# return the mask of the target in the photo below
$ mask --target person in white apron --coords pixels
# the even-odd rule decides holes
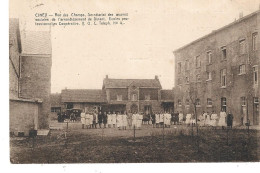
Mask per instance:
[[[135,112],[132,116],[132,128],[136,128],[137,124],[137,114]]]
[[[117,119],[116,117],[117,120],[117,124],[116,122],[117,127],[119,130],[122,129],[122,115],[119,111],[117,114]]]
[[[81,116],[82,129],[84,129],[84,126],[86,122],[84,121],[86,120],[85,117],[85,112],[83,111],[80,116]]]
[[[211,124],[214,128],[215,127],[217,126],[218,116],[213,110],[211,117]]]
[[[164,115],[161,111],[160,116],[159,120],[160,118],[160,127],[163,127],[164,125]]]
[[[117,117],[115,112],[113,112],[112,117],[112,122],[114,129],[116,126],[116,119]]]
[[[111,128],[112,122],[112,118],[110,112],[108,112],[107,117],[107,122],[108,128]]]
[[[189,126],[191,122],[191,114],[190,113],[186,115],[186,119],[185,124]]]
[[[179,114],[179,123],[182,124],[183,122],[183,117],[184,119],[183,114],[181,111]]]
[[[206,114],[205,125],[207,126],[211,126],[211,118],[209,114],[208,113]]]
[[[140,129],[141,129],[142,122],[143,118],[143,114],[142,113],[138,113],[140,114],[137,114],[138,119],[137,122],[137,128]]]
[[[123,125],[123,130],[127,130],[126,129],[128,122],[126,112],[124,112],[122,119],[123,124],[122,127]]]
[[[160,115],[157,111],[155,114],[155,120],[156,128],[158,128],[160,123]]]
[[[89,127],[92,128],[93,126],[93,114],[91,113],[89,113]]]
[[[227,126],[226,122],[226,118],[227,116],[226,112],[222,110],[220,113],[220,118],[219,119],[218,126],[221,126],[222,128],[223,130],[225,126]]]

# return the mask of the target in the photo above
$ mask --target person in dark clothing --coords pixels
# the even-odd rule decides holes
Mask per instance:
[[[106,128],[107,122],[107,113],[105,111],[103,114],[103,120],[104,128]]]
[[[154,129],[155,125],[155,115],[152,111],[151,115],[151,119],[153,127]]]
[[[231,112],[229,112],[227,116],[227,127],[230,127],[232,130],[233,120],[233,116]]]
[[[98,120],[99,128],[101,128],[102,124],[102,119],[103,119],[101,111],[99,111],[98,116]]]
[[[176,126],[178,124],[179,120],[179,112],[177,110],[177,113],[175,115],[175,120],[174,125],[176,122]]]

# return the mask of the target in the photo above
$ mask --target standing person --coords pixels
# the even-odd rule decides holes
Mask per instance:
[[[192,115],[190,113],[186,115],[186,119],[185,123],[189,126],[191,122],[191,117]]]
[[[103,112],[99,111],[98,116],[98,120],[99,128],[101,128],[102,124],[102,120],[103,118],[102,113]]]
[[[155,126],[155,115],[152,111],[151,113],[151,118],[153,129]]]
[[[163,114],[163,117],[164,127],[167,127],[167,119],[168,121],[167,117],[167,113],[166,110]]]
[[[211,125],[215,127],[217,126],[218,115],[213,111],[212,110],[212,114],[211,117],[212,121]]]
[[[208,111],[206,114],[205,123],[206,126],[210,126],[211,124],[211,118],[209,114],[208,115]]]
[[[136,129],[137,125],[138,115],[136,111],[132,116],[132,127],[134,128],[135,127]]]
[[[108,128],[111,128],[112,124],[112,116],[110,112],[108,112],[107,116],[107,120]]]
[[[219,119],[218,126],[221,126],[222,128],[223,130],[224,128],[227,124],[226,123],[226,119],[227,115],[225,111],[223,109],[220,113],[220,118]]]
[[[203,116],[204,112],[203,110],[202,114],[199,115],[198,120],[198,124],[199,126],[203,126],[204,122],[204,117]]]
[[[116,123],[118,129],[120,130],[122,126],[122,116],[121,112],[118,111],[117,113],[116,120],[117,120]]]
[[[181,110],[180,113],[176,112],[179,114],[179,123],[182,124],[183,122],[183,117],[184,119],[183,114]]]
[[[127,130],[126,129],[128,122],[128,118],[126,112],[127,111],[125,111],[122,118],[123,119],[122,123],[123,121],[123,130]]]
[[[155,118],[156,128],[158,128],[160,123],[160,115],[157,111],[155,114]]]
[[[163,127],[164,125],[164,118],[162,110],[160,113],[160,127]]]
[[[117,119],[116,120],[117,116],[115,112],[115,110],[112,115],[112,122],[114,129],[116,127],[116,123]]]
[[[93,115],[93,120],[92,127],[94,128],[98,128],[96,127],[97,117],[95,112],[91,114]]]
[[[106,112],[104,112],[103,115],[103,120],[104,128],[106,128],[107,122],[108,120],[108,116]]]
[[[137,116],[138,117],[137,124],[137,128],[140,129],[141,129],[141,127],[143,119],[143,114],[142,113],[138,113]]]
[[[229,112],[227,116],[227,127],[230,127],[232,130],[233,122],[233,115],[229,110]]]
[[[171,122],[171,115],[168,111],[166,115],[167,119],[166,117],[167,121],[167,127],[170,128]]]
[[[86,112],[82,111],[80,116],[81,116],[82,129],[84,129],[84,125],[86,124],[86,118],[85,120],[86,116],[85,118],[85,113]]]
[[[93,118],[94,118],[92,113],[90,111],[89,113],[89,127],[92,128],[93,128]]]
[[[130,129],[132,125],[132,115],[133,115],[131,111],[129,109],[129,111],[127,115],[127,122]]]

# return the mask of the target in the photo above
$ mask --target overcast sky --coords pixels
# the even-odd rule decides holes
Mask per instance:
[[[260,0],[166,0],[162,1],[156,0],[105,0],[101,1],[71,0],[52,0],[46,2],[39,0],[10,0],[10,17],[20,17],[21,29],[30,30],[46,30],[46,28],[34,26],[34,14],[43,12],[52,13],[58,12],[65,13],[113,13],[117,12],[128,13],[130,19],[125,25],[119,26],[69,26],[65,27],[57,26],[51,28],[52,42],[52,70],[51,89],[52,93],[59,92],[66,87],[70,89],[92,89],[96,88],[101,89],[103,80],[106,74],[113,78],[153,78],[157,74],[164,89],[172,89],[174,86],[174,72],[175,68],[173,52],[174,50],[231,22],[236,18],[238,19],[239,12],[243,12],[244,16],[259,9]],[[43,4],[38,7],[37,4]]]

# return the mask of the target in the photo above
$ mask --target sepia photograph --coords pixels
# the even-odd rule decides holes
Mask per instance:
[[[260,38],[258,34],[260,30],[260,0],[145,0],[95,0],[9,0],[9,154],[10,164],[119,163],[205,163],[260,162],[260,116],[259,109],[260,87]]]

